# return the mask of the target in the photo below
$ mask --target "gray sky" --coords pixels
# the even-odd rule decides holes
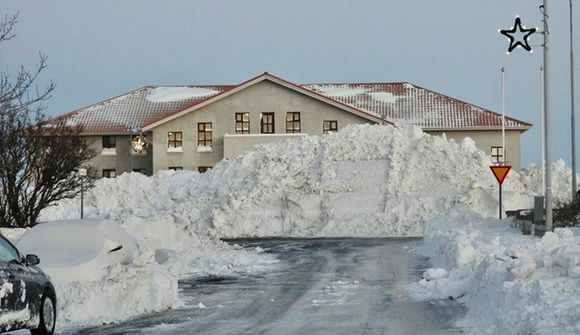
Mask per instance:
[[[506,55],[507,39],[497,33],[498,29],[512,27],[516,13],[522,17],[523,24],[529,27],[540,26],[539,1],[521,0],[386,0],[378,1],[308,0],[180,1],[116,0],[84,1],[2,0],[1,13],[20,12],[16,39],[0,46],[0,69],[15,73],[19,65],[34,66],[39,50],[49,56],[49,66],[40,80],[47,82],[50,78],[57,83],[57,90],[47,105],[49,115],[61,114],[149,84],[235,84],[266,71],[297,83],[334,82],[407,81],[500,112],[500,67],[507,68],[507,114],[535,125],[523,137],[522,159],[524,164],[539,162],[540,152],[540,98],[539,67],[542,61],[542,49],[538,46],[531,55],[522,50]],[[563,158],[570,163],[569,14],[567,0],[550,1],[551,22],[553,159]],[[577,55],[580,55],[580,3],[575,1],[575,10]],[[580,83],[577,79],[577,111],[580,116]],[[534,45],[541,45],[541,35],[532,38]],[[576,73],[580,73],[580,59],[576,56]]]

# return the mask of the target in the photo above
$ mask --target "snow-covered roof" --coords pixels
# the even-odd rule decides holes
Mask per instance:
[[[329,103],[339,103],[349,108],[376,116],[387,122],[402,125],[416,125],[428,130],[479,129],[501,128],[501,115],[491,111],[430,90],[407,83],[346,83],[328,84],[307,84],[295,85],[324,98]],[[53,120],[63,120],[72,125],[82,125],[86,134],[122,134],[138,130],[190,109],[203,102],[210,103],[219,95],[242,85],[246,85],[248,81],[238,85],[147,86],[117,97],[83,108],[59,117]],[[527,130],[531,124],[512,118],[506,117],[506,128]],[[262,75],[275,79],[282,79],[266,73]]]
[[[381,116],[385,120],[390,121],[398,125],[417,125],[424,129],[434,130],[465,129],[481,129],[498,128],[502,127],[502,118],[500,114],[491,111],[457,99],[408,83],[343,83],[341,84],[308,84],[302,86],[318,93],[365,111]],[[506,116],[506,128],[526,129],[531,128],[531,124]]]
[[[123,134],[138,130],[146,125],[167,117],[222,93],[234,87],[227,85],[198,85],[194,86],[147,86],[119,96],[72,112],[53,119],[54,121],[66,120],[68,125],[83,125],[83,132],[87,134]]]

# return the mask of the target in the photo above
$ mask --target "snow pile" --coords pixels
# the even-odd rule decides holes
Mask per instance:
[[[202,236],[209,234],[222,237],[261,236],[414,236],[422,235],[422,222],[458,205],[469,205],[463,198],[483,181],[493,186],[493,178],[487,167],[488,159],[469,138],[460,143],[426,135],[417,127],[399,129],[388,126],[354,126],[326,136],[312,136],[258,146],[255,150],[234,159],[222,162],[206,174],[188,171],[173,172],[169,171],[161,172],[150,178],[133,174],[125,174],[113,180],[103,180],[87,195],[85,212],[88,216],[110,218],[164,216],[171,217],[179,226],[188,227],[197,235]],[[76,200],[46,211],[45,216],[52,218],[74,217],[78,212]]]
[[[104,220],[74,220],[46,223],[35,227],[28,231],[17,244],[21,252],[41,255],[41,268],[51,277],[57,293],[57,299],[60,311],[59,319],[67,323],[89,324],[97,320],[110,322],[123,320],[143,313],[165,309],[175,306],[178,301],[177,278],[178,272],[169,260],[157,261],[150,255],[142,252],[131,236],[124,232],[117,223]]]
[[[569,229],[556,229],[555,233],[548,232],[542,239],[532,236],[526,236],[510,227],[509,220],[478,219],[472,213],[456,214],[426,222],[423,253],[431,258],[431,263],[438,268],[426,270],[424,279],[412,286],[415,296],[422,299],[458,299],[469,307],[463,326],[477,333],[496,334],[580,334],[580,235]]]
[[[201,98],[217,94],[218,92],[214,90],[205,88],[195,87],[157,87],[153,88],[146,98],[148,101],[156,103],[159,102],[166,102],[179,101],[183,100]]]
[[[336,133],[323,136],[311,136],[257,146],[254,150],[234,159],[223,161],[205,175],[190,171],[163,171],[151,177],[135,174],[124,174],[115,179],[103,179],[86,195],[85,208],[88,217],[98,217],[132,221],[144,219],[144,226],[152,225],[161,218],[170,226],[177,226],[195,236],[241,237],[248,236],[422,236],[422,223],[454,208],[466,207],[484,217],[496,217],[498,209],[498,186],[489,169],[489,157],[476,148],[472,140],[466,139],[459,143],[440,137],[426,135],[417,127],[369,126],[349,126]],[[533,207],[533,197],[540,192],[541,182],[537,169],[526,169],[521,177],[516,171],[511,171],[504,185],[504,206],[506,210]],[[43,213],[43,219],[75,218],[79,212],[79,200],[73,200],[47,210]],[[567,194],[568,170],[561,161],[554,164],[554,194]],[[182,239],[177,232],[174,248],[184,252],[190,249],[189,238]],[[136,235],[142,229],[137,222]]]

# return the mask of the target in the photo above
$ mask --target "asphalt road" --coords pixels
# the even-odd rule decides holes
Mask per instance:
[[[417,255],[415,249],[421,241],[417,239],[317,239],[285,240],[281,239],[235,240],[238,244],[251,248],[260,247],[276,255],[283,262],[279,271],[261,276],[251,276],[239,278],[208,278],[184,280],[179,284],[188,307],[139,318],[120,324],[77,330],[66,334],[317,334],[462,334],[461,330],[454,327],[454,322],[464,314],[464,307],[448,300],[417,302],[410,299],[404,289],[406,283],[418,279],[428,264],[427,260]],[[208,308],[198,308],[200,302]]]

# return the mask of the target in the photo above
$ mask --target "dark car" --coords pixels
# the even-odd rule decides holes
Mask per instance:
[[[48,276],[37,266],[41,260],[35,255],[27,255],[23,258],[16,247],[6,239],[0,235],[0,332],[19,329],[29,329],[33,335],[54,334],[56,315],[56,302],[55,291]]]

